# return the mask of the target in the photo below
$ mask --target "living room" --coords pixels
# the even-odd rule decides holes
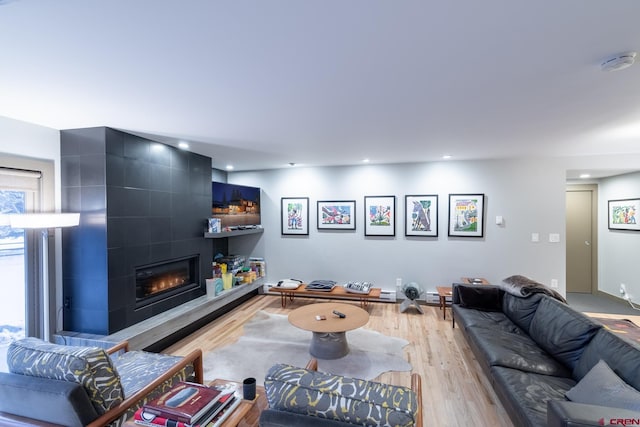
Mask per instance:
[[[203,5],[186,7],[184,20],[193,24],[192,13],[202,6],[221,29],[231,30],[221,17],[239,17],[249,27],[270,35],[268,48],[281,43],[287,48],[263,62],[234,62],[232,53],[252,47],[254,56],[261,50],[242,38],[224,50],[228,74],[210,84],[225,94],[223,102],[192,104],[172,101],[163,107],[163,99],[180,99],[184,83],[171,84],[163,69],[158,71],[166,80],[145,86],[143,77],[157,57],[149,53],[150,41],[140,34],[122,39],[144,41],[138,47],[145,71],[137,71],[130,80],[156,94],[152,101],[125,99],[125,89],[112,98],[109,92],[129,79],[113,68],[81,68],[96,58],[83,49],[78,61],[47,57],[45,47],[25,46],[16,50],[32,51],[41,62],[32,72],[32,81],[45,82],[45,74],[73,63],[82,73],[77,86],[58,76],[53,89],[22,82],[11,73],[0,86],[0,150],[5,168],[28,157],[53,164],[53,195],[47,211],[59,211],[63,208],[60,130],[107,126],[174,146],[180,140],[190,141],[192,151],[212,158],[212,179],[262,188],[262,235],[229,239],[228,252],[266,258],[269,284],[284,278],[370,281],[402,298],[400,285],[415,281],[425,293],[456,281],[463,276],[486,277],[492,284],[519,273],[556,288],[564,296],[567,292],[566,192],[569,186],[585,183],[597,184],[597,256],[594,291],[617,299],[623,282],[633,302],[640,300],[634,256],[635,233],[608,230],[608,200],[635,199],[640,178],[637,136],[604,135],[605,123],[613,130],[633,125],[638,74],[636,67],[613,73],[602,72],[599,64],[609,55],[635,48],[633,34],[620,35],[601,26],[602,14],[628,20],[638,8],[628,2],[587,11],[575,1],[559,10],[531,6],[528,10],[477,11],[487,18],[492,14],[497,32],[484,31],[468,5],[459,10],[441,6],[432,13],[424,5],[395,9],[383,4],[360,5],[383,23],[365,19],[359,28],[360,10],[354,4],[345,10],[318,7],[289,5],[288,10],[312,23],[315,38],[305,38],[319,57],[312,67],[283,53],[308,51],[295,44],[284,43],[289,31],[305,29],[284,11],[260,10],[280,25],[270,27],[245,10],[231,9],[217,15]],[[155,6],[162,26],[147,19],[141,7],[90,11],[75,3],[80,28],[95,43],[96,51],[110,52],[87,27],[101,16],[120,17],[128,30],[139,19],[158,37],[174,18],[169,5]],[[483,194],[484,202],[482,237],[449,236],[450,194]],[[437,236],[419,237],[405,235],[406,195],[437,195]],[[458,16],[471,30],[456,27],[455,36],[440,37],[443,51],[431,51],[429,61],[415,62],[414,53],[397,54],[387,43],[408,43],[411,48],[435,49],[430,31],[390,38],[390,34],[410,21],[413,31],[432,25],[434,34],[448,34],[436,21],[435,16]],[[393,236],[365,235],[365,197],[392,196],[396,205]],[[355,201],[355,230],[322,230],[317,227],[318,201]],[[308,198],[308,235],[282,235],[282,197]],[[6,39],[21,39],[16,20],[48,13],[19,0],[0,5]],[[56,272],[51,313],[54,332],[63,331],[64,320],[58,315],[64,308],[60,232],[56,232]],[[570,19],[582,24],[581,37],[566,38],[550,53],[554,41],[541,40],[539,21],[558,31]],[[443,62],[469,69],[469,63],[479,64],[482,56],[493,57],[494,65],[475,66],[478,74],[434,74]],[[511,36],[524,44],[526,35],[538,41],[526,55],[521,55],[517,42],[506,43]],[[43,19],[42,28],[73,27],[70,9],[59,27],[52,18]],[[309,74],[311,68],[323,69],[320,63],[336,64],[335,81],[323,73]],[[316,96],[294,97],[293,90],[304,83],[314,86]],[[375,66],[350,65],[356,51],[373,61]],[[200,85],[206,88],[214,68],[208,59],[196,74],[208,69]],[[557,66],[569,47],[575,48],[566,69]],[[335,23],[343,37],[332,39],[325,29]],[[291,67],[298,72],[286,75],[291,86],[274,78]],[[500,59],[512,58],[515,75],[509,75]],[[218,133],[205,129],[209,117],[215,117]],[[261,69],[261,75],[242,79],[247,69]],[[119,117],[115,113],[126,105],[137,107]],[[370,42],[364,36],[379,32],[385,36]],[[374,55],[372,46],[383,46],[385,55]],[[484,34],[483,42],[471,43],[476,33]],[[522,91],[536,82],[538,93]],[[167,125],[175,116],[187,124]],[[499,16],[513,13],[512,25]],[[334,48],[339,47],[333,61],[326,51]],[[577,174],[591,172],[593,177],[579,180]],[[493,86],[495,98],[480,89]],[[166,63],[179,64],[179,56],[172,56]],[[548,70],[560,68],[563,79]],[[445,133],[439,120],[455,132]],[[25,68],[17,67],[15,73],[29,74]],[[340,96],[325,98],[327,92],[337,92]],[[405,86],[399,83],[404,77],[413,84]],[[582,90],[567,94],[574,84]],[[97,116],[84,116],[93,107]],[[371,81],[363,77],[376,70]],[[306,104],[320,104],[307,111]],[[219,99],[208,92],[204,98]],[[259,110],[270,113],[265,120]],[[190,80],[188,72],[179,80]]]

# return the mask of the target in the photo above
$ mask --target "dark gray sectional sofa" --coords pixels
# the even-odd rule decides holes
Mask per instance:
[[[619,420],[632,419],[640,421],[640,348],[630,341],[625,340],[606,329],[598,322],[574,310],[564,303],[544,293],[532,293],[525,297],[501,286],[453,284],[452,307],[454,327],[459,327],[515,426],[593,426],[614,424]]]

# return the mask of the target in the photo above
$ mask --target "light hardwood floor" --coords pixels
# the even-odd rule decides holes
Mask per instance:
[[[404,349],[407,360],[411,363],[413,370],[422,376],[424,425],[451,426],[498,426],[509,427],[513,425],[474,358],[464,338],[458,328],[452,329],[450,312],[447,308],[447,319],[443,320],[439,307],[425,306],[423,315],[412,309],[400,314],[398,303],[369,303],[370,322],[364,327],[389,335],[406,339],[410,342]],[[233,342],[243,334],[243,326],[259,309],[273,313],[286,314],[299,306],[314,303],[312,299],[300,298],[288,304],[286,308],[281,308],[279,296],[262,295],[253,298],[165,350],[169,354],[183,355],[196,348],[206,352]],[[410,386],[410,376],[408,372],[387,372],[378,377],[378,381],[406,386]]]

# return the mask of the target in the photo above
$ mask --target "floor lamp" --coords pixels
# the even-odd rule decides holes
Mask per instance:
[[[40,230],[41,234],[42,243],[41,254],[41,280],[40,287],[43,303],[43,321],[44,339],[50,342],[50,305],[49,262],[48,239],[49,230],[59,228],[77,226],[79,223],[79,213],[35,213],[31,214],[10,214],[9,217],[11,227],[15,229],[29,229]]]

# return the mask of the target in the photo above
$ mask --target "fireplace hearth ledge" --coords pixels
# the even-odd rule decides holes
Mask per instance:
[[[188,326],[198,321],[238,299],[252,292],[257,290],[263,286],[263,280],[259,279],[250,284],[243,284],[235,287],[217,296],[206,295],[192,300],[110,335],[99,335],[66,331],[61,331],[54,335],[53,341],[60,344],[73,345],[94,345],[106,348],[116,343],[127,340],[131,350],[141,350],[146,349]]]

